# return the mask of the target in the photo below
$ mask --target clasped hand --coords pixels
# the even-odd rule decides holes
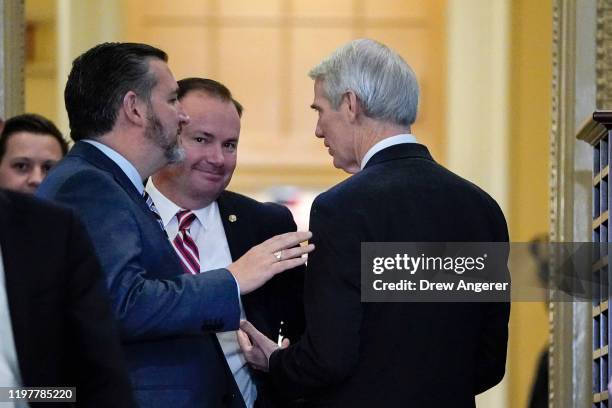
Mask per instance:
[[[254,368],[268,373],[270,355],[279,348],[287,348],[290,344],[288,339],[284,338],[280,347],[278,345],[256,329],[250,322],[243,320],[240,323],[240,328],[237,333],[238,342],[247,362]]]

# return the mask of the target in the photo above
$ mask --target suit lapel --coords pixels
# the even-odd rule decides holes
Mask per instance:
[[[246,253],[256,242],[256,238],[250,222],[246,219],[246,215],[241,211],[237,202],[232,193],[223,192],[217,200],[221,217],[232,259],[236,260]],[[252,320],[257,314],[256,300],[253,296],[257,293],[253,293],[241,296],[243,308],[247,316]],[[258,321],[256,317],[254,321]]]
[[[115,180],[126,192],[132,201],[157,225],[159,224],[153,213],[149,208],[144,199],[131,181],[119,166],[101,151],[94,146],[85,142],[77,142],[68,155],[73,155],[78,156],[87,161],[91,164],[103,170],[112,174]],[[158,228],[163,236],[167,239],[167,237],[162,229]]]
[[[24,227],[26,220],[20,218],[19,210],[15,208],[8,196],[0,191],[0,243],[6,279],[6,288],[13,335],[21,373],[24,384],[28,383],[29,364],[26,359],[28,353],[27,346],[29,337],[28,328],[28,298],[28,292],[29,273],[32,269],[30,262],[31,258],[23,255],[28,253],[28,233],[33,233],[33,231],[24,232]]]
[[[250,223],[246,220],[237,207],[235,199],[230,194],[223,192],[217,200],[223,225],[231,255],[233,260],[240,258],[243,254],[249,250],[252,245],[252,231],[250,227]]]
[[[150,213],[148,206],[142,196],[131,181],[119,166],[101,151],[94,146],[85,142],[77,142],[70,152],[69,155],[79,156],[93,165],[112,174],[115,180],[126,192],[134,202],[146,212]]]

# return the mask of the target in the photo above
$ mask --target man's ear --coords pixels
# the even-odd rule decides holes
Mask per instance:
[[[136,125],[141,126],[146,125],[147,111],[147,105],[132,91],[128,91],[124,96],[122,105],[122,109],[127,121],[131,122]]]
[[[346,104],[346,111],[348,115],[350,121],[354,123],[362,113],[362,108],[361,103],[356,95],[353,91],[349,90],[343,96],[343,103]]]

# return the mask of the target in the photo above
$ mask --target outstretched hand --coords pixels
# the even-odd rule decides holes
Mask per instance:
[[[254,368],[266,372],[269,370],[269,359],[271,354],[279,348],[287,348],[290,343],[288,339],[284,338],[280,347],[275,343],[260,332],[249,322],[245,320],[241,320],[240,324],[240,328],[237,333],[238,342],[247,362]]]
[[[306,263],[308,253],[315,249],[313,244],[299,245],[313,236],[309,231],[295,231],[275,236],[252,248],[236,261],[229,265],[227,269],[233,274],[239,285],[241,294],[247,294],[260,287],[277,274],[296,267]]]

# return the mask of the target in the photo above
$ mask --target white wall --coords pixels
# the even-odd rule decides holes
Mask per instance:
[[[82,0],[77,1],[71,0],[57,0],[57,48],[58,98],[57,102],[58,116],[57,126],[65,135],[69,135],[69,126],[64,101],[64,89],[74,58],[98,43],[110,41],[118,41],[122,22],[120,8],[120,0],[106,0],[102,1]]]
[[[508,204],[508,106],[509,29],[510,13],[508,0],[449,0],[448,15],[448,37],[447,142],[447,163],[452,170],[477,184],[493,196],[505,212]]]
[[[480,186],[495,198],[505,212],[508,208],[508,144],[509,98],[508,94],[509,38],[510,13],[508,0],[448,0],[448,59],[447,96],[447,163],[450,169]],[[507,389],[505,380],[501,384],[477,397],[477,408],[507,408]]]

